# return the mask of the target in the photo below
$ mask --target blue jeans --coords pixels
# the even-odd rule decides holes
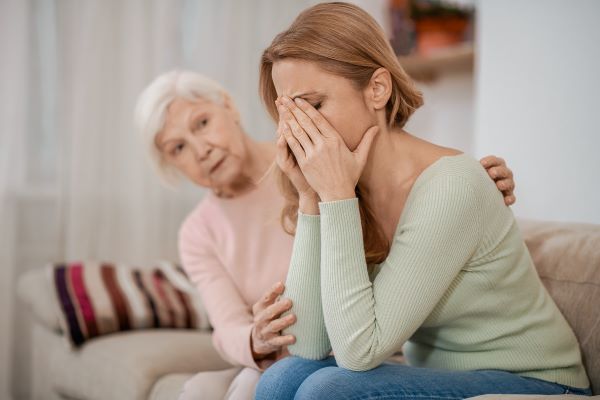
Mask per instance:
[[[363,372],[355,372],[338,367],[333,356],[321,361],[309,360],[297,357],[287,357],[274,364],[263,373],[256,390],[256,400],[277,399],[344,399],[350,400],[375,399],[416,399],[421,400],[462,399],[485,394],[544,394],[548,395],[569,393],[584,395],[592,395],[591,390],[574,388],[533,378],[529,378],[505,371],[495,370],[457,371],[412,367],[404,365],[385,363],[374,369]]]

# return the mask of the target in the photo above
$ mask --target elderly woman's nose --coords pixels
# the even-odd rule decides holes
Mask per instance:
[[[202,161],[206,159],[210,154],[212,150],[212,147],[207,143],[203,140],[196,140],[193,146],[195,151],[196,157],[199,161]]]

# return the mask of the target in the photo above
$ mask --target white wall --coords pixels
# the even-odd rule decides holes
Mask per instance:
[[[422,90],[424,98],[424,105],[416,111],[407,124],[406,130],[414,135],[437,144],[461,150],[471,155],[473,150],[474,92],[473,75],[471,71],[449,71],[439,75],[435,81],[428,83],[417,82],[417,86]]]
[[[478,11],[476,81],[475,151],[478,155],[493,152],[504,156],[515,173],[517,185],[517,203],[513,210],[518,216],[541,219],[600,223],[600,30],[597,25],[600,14],[600,0],[549,0],[511,1],[480,1]]]

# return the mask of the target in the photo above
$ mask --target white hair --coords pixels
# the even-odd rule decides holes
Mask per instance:
[[[158,76],[146,87],[138,97],[134,113],[134,121],[136,129],[141,136],[149,156],[150,161],[163,182],[172,187],[179,181],[180,175],[176,169],[165,162],[155,142],[156,135],[164,128],[167,109],[173,100],[180,97],[191,100],[204,99],[223,106],[228,95],[226,91],[218,83],[203,75],[189,71],[174,70]]]

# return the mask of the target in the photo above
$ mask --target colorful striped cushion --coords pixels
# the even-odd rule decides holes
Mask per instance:
[[[89,262],[73,262],[66,264],[54,264],[49,267],[50,275],[57,297],[62,328],[72,345],[76,347],[81,345],[87,340],[99,336],[120,331],[156,328],[206,329],[211,329],[199,294],[190,282],[182,269],[171,262],[162,262],[153,268],[137,268],[109,263]]]

